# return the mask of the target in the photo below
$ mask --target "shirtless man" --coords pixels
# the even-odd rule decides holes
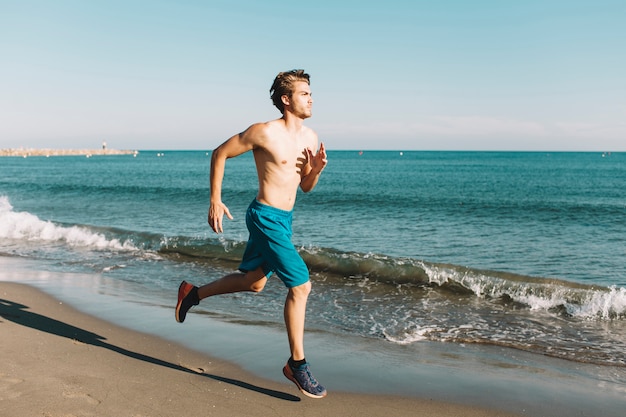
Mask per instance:
[[[226,205],[221,201],[221,190],[226,160],[249,151],[253,152],[257,170],[259,185],[258,194],[247,210],[246,222],[250,235],[239,270],[198,288],[184,281],[180,284],[176,309],[176,321],[183,322],[189,309],[205,298],[221,294],[245,291],[259,292],[263,289],[269,277],[275,272],[288,289],[284,310],[284,317],[291,355],[283,369],[284,375],[295,384],[302,393],[313,398],[324,398],[326,390],[313,376],[304,354],[304,327],[307,298],[311,290],[308,269],[291,242],[291,220],[298,187],[307,193],[313,189],[327,163],[327,157],[323,143],[318,147],[318,138],[314,131],[303,125],[303,121],[312,115],[312,102],[309,77],[302,69],[278,73],[270,90],[273,103],[282,112],[282,117],[276,120],[252,125],[243,132],[233,136],[213,151],[210,174],[211,196],[208,221],[213,231],[220,234],[223,230],[223,216],[232,217]]]

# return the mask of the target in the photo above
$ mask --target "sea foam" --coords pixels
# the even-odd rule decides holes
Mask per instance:
[[[0,238],[35,242],[56,243],[65,244],[72,247],[78,247],[102,250],[135,251],[137,247],[130,241],[121,241],[115,238],[109,239],[104,234],[92,232],[86,227],[73,226],[67,227],[43,220],[28,212],[16,212],[6,196],[0,196]]]
[[[626,318],[626,288],[613,286],[606,287],[576,284],[561,280],[542,278],[515,276],[511,274],[506,274],[510,278],[502,278],[503,274],[492,271],[480,271],[450,266],[444,267],[422,263],[431,283],[439,285],[454,283],[470,290],[479,297],[496,298],[507,297],[514,301],[527,305],[532,310],[557,310],[561,308],[570,316],[587,319],[598,319],[609,320]]]

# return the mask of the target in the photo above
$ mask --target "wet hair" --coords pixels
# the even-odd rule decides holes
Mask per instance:
[[[298,81],[303,81],[310,85],[310,76],[301,69],[295,70],[280,72],[276,77],[270,89],[270,94],[274,105],[284,114],[284,105],[281,98],[284,94],[291,98],[294,91],[294,83]]]

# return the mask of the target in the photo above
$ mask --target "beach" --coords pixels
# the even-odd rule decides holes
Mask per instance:
[[[312,400],[302,396],[288,380],[282,383],[262,379],[231,364],[156,337],[123,328],[83,313],[31,286],[14,283],[0,282],[0,332],[2,343],[3,359],[0,364],[0,415],[7,416],[201,416],[377,416],[390,414],[396,416],[511,416],[516,414],[424,399],[331,392],[324,400]]]
[[[445,344],[424,344],[419,357],[408,363],[405,358],[373,349],[371,344],[362,345],[357,338],[333,338],[315,333],[307,338],[316,374],[329,390],[327,398],[314,400],[304,396],[280,372],[284,350],[281,330],[227,323],[192,312],[184,324],[174,323],[173,306],[154,306],[142,298],[137,305],[121,298],[103,277],[35,270],[28,261],[0,257],[0,337],[4,359],[0,363],[0,416],[207,416],[466,416],[622,416],[625,391],[609,381],[609,373],[602,381],[586,376],[584,364],[573,369],[567,363],[512,353],[515,362],[506,362],[489,351]]]

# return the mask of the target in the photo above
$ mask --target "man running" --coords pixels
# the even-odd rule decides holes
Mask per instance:
[[[322,398],[326,396],[326,389],[318,383],[312,374],[304,353],[304,331],[306,304],[311,289],[308,268],[291,242],[291,222],[298,186],[306,193],[314,189],[323,170],[327,164],[327,156],[323,142],[318,146],[318,135],[311,129],[303,125],[303,121],[312,116],[312,102],[309,76],[302,69],[278,73],[270,90],[272,102],[283,113],[281,118],[267,122],[254,124],[241,133],[234,135],[213,151],[211,161],[210,181],[211,195],[208,222],[215,233],[223,232],[223,216],[234,219],[221,199],[221,192],[226,160],[249,151],[253,152],[257,170],[259,185],[258,194],[247,210],[246,223],[250,236],[238,272],[230,274],[208,284],[198,287],[183,281],[179,287],[176,320],[183,323],[189,309],[205,298],[217,295],[244,291],[261,292],[269,278],[274,272],[282,280],[288,291],[284,307],[284,317],[291,355],[283,369],[284,375],[295,384],[302,393],[313,398]]]

